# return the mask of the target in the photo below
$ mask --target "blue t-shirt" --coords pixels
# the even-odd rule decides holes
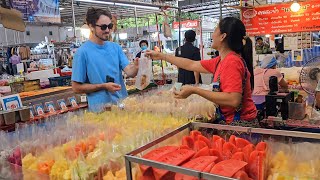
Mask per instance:
[[[129,61],[123,52],[121,47],[117,44],[112,42],[105,42],[104,45],[99,45],[90,41],[87,41],[78,49],[74,57],[72,71],[72,81],[82,83],[99,84],[106,83],[106,77],[107,75],[113,78],[115,83],[121,85],[122,89],[115,93],[111,93],[106,90],[103,90],[92,93],[87,94],[88,100],[89,110],[94,112],[98,112],[102,111],[105,105],[109,103],[115,104],[128,96],[122,75],[122,70],[129,65]]]

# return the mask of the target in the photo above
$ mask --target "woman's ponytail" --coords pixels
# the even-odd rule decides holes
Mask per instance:
[[[247,67],[251,75],[250,77],[251,89],[252,91],[254,87],[254,82],[253,65],[253,52],[252,48],[253,48],[252,44],[252,40],[249,37],[245,36],[244,39],[244,45],[241,54],[242,57],[245,61],[247,65]]]

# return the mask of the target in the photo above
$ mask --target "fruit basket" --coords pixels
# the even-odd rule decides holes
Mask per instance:
[[[128,180],[134,179],[131,173],[131,169],[137,164],[140,168],[142,176],[140,179],[201,179],[234,180],[238,179],[242,180],[251,179],[257,180],[274,179],[285,177],[296,179],[317,179],[317,172],[309,172],[305,170],[314,168],[316,171],[319,167],[320,158],[316,155],[319,144],[314,143],[320,141],[320,134],[307,133],[291,131],[272,130],[266,129],[241,127],[192,122],[187,124],[125,155],[125,161],[127,176]],[[253,143],[245,146],[242,151],[248,146],[253,148],[250,154],[247,165],[239,161],[235,161],[239,156],[235,158],[233,153],[231,160],[222,160],[217,163],[212,163],[210,169],[206,171],[209,165],[204,167],[200,170],[195,167],[200,167],[203,162],[209,162],[212,157],[210,148],[210,156],[195,157],[200,154],[206,154],[203,150],[205,147],[191,156],[191,160],[177,163],[172,161],[169,157],[178,159],[182,152],[186,154],[189,145],[185,138],[189,136],[185,136],[182,140],[182,145],[176,146],[167,143],[170,139],[174,139],[176,136],[189,134],[190,132],[190,137],[213,136],[212,142],[220,142],[213,140],[220,136],[221,140],[226,144],[226,150],[233,146],[231,141],[234,141],[237,147],[247,141]],[[297,156],[301,156],[300,152],[306,155],[304,145],[308,148],[307,150],[312,158],[309,158],[305,155],[297,160]],[[238,167],[237,173],[230,174],[230,169],[234,169]],[[202,163],[194,162],[195,158],[199,158]],[[168,151],[168,149],[176,147],[175,152]],[[288,166],[288,160],[292,161],[293,166]],[[222,166],[228,164],[234,167],[228,168]],[[222,159],[228,154],[223,153]],[[196,132],[201,132],[199,135],[195,136]],[[224,167],[227,173],[218,173],[224,171]],[[257,155],[256,161],[254,160],[255,156],[251,154]],[[164,151],[170,152],[165,155]],[[253,165],[259,166],[257,169]],[[222,139],[230,139],[225,141]],[[299,145],[300,151],[297,149]],[[265,154],[261,153],[265,150]],[[189,166],[193,163],[193,167]],[[229,177],[225,174],[229,173]],[[225,149],[225,144],[222,148]],[[244,173],[249,171],[249,174]]]

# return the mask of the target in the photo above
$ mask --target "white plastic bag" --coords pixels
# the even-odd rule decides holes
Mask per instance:
[[[163,26],[164,36],[167,38],[172,37],[172,34],[170,26],[168,22],[169,21],[167,16],[166,15],[164,21]]]
[[[145,52],[143,51],[139,60],[139,69],[135,85],[137,89],[142,90],[146,88],[150,83],[153,77],[152,72],[152,60],[148,58],[145,56]]]

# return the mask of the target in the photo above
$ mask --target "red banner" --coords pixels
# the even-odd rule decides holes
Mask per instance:
[[[199,26],[199,22],[197,21],[188,20],[186,21],[182,21],[181,24],[181,28],[197,28]],[[179,29],[179,22],[173,22],[173,29]]]
[[[242,21],[244,22],[247,31],[249,35],[277,34],[295,32],[320,31],[320,5],[319,1],[307,1],[298,3],[302,6],[298,12],[292,12],[290,8],[292,3],[284,4],[280,4],[261,7],[255,7],[257,8],[243,10],[242,15]]]

